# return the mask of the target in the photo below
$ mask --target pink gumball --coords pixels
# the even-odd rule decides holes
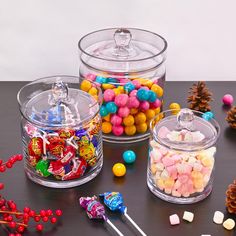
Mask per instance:
[[[128,116],[130,112],[130,109],[127,107],[120,107],[118,110],[118,115],[123,118]]]
[[[146,86],[142,86],[142,89],[148,90],[150,89]]]
[[[225,94],[222,99],[223,103],[226,105],[231,106],[233,104],[233,100],[234,100],[232,95],[230,94]]]
[[[124,130],[123,126],[119,125],[120,126],[114,126],[112,127],[112,131],[114,135],[119,136],[123,134]]]
[[[90,73],[86,75],[85,74],[85,78],[91,81],[94,81],[96,79],[96,75],[91,73]]]
[[[149,109],[150,105],[149,106],[149,102],[145,101],[143,101],[141,102],[139,107],[141,111],[145,111]]]
[[[156,101],[152,103],[150,103],[150,107],[153,108],[157,108],[161,107],[162,104],[160,100],[158,99],[156,99]]]
[[[137,80],[133,80],[132,82],[135,86],[136,89],[139,89],[141,87],[141,83]]]
[[[140,104],[139,99],[138,101],[137,97],[134,97],[132,96],[128,98],[127,107],[130,108],[138,108]]]
[[[113,115],[111,118],[111,122],[114,126],[118,126],[121,125],[122,121],[122,118],[121,117],[117,115]]]
[[[103,97],[105,102],[109,102],[114,100],[115,96],[115,93],[112,89],[108,89],[104,91]]]
[[[137,92],[137,90],[134,90],[130,92],[129,96],[131,97],[136,96]]]
[[[116,96],[115,99],[115,103],[118,107],[122,107],[126,106],[126,105],[128,101],[128,95],[126,94],[120,94]]]
[[[122,84],[126,84],[127,83],[131,81],[128,79],[120,79],[120,83]]]

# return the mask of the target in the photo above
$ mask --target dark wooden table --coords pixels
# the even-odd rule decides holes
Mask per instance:
[[[84,235],[89,236],[94,235],[99,236],[110,235],[114,235],[112,231],[105,224],[89,220],[84,212],[78,204],[78,200],[80,196],[86,196],[97,195],[106,191],[118,191],[124,194],[125,203],[128,207],[128,213],[140,226],[148,235],[164,236],[167,235],[193,235],[209,234],[213,236],[220,235],[236,235],[236,229],[230,232],[225,230],[222,226],[214,224],[212,220],[214,211],[219,210],[225,212],[226,217],[236,218],[226,213],[225,205],[225,191],[227,187],[236,177],[236,132],[228,127],[225,120],[226,110],[222,105],[221,98],[226,93],[231,93],[236,98],[236,82],[209,82],[208,86],[214,95],[214,102],[212,103],[213,111],[221,127],[221,134],[218,143],[218,148],[216,158],[215,180],[212,194],[205,200],[196,204],[190,205],[177,205],[165,202],[159,199],[152,194],[147,187],[146,182],[146,175],[148,148],[148,142],[146,141],[130,145],[122,145],[104,144],[104,166],[102,172],[92,181],[82,186],[70,189],[51,189],[35,184],[26,178],[23,169],[23,163],[18,163],[15,168],[1,175],[0,182],[4,182],[6,186],[2,193],[6,198],[15,200],[20,208],[27,205],[36,210],[44,208],[61,208],[64,214],[59,225],[53,229],[49,227],[50,231],[46,231],[43,235],[47,236]],[[16,97],[17,91],[26,83],[22,82],[0,82],[0,157],[4,159],[11,155],[21,152],[20,117]],[[186,103],[187,91],[193,82],[166,82],[166,91],[165,102],[166,107],[172,102],[178,102],[184,107]],[[114,178],[111,169],[114,163],[122,160],[122,152],[127,149],[131,149],[135,151],[137,155],[137,161],[132,165],[128,166],[125,178]],[[135,230],[126,223],[118,214],[107,211],[107,214],[114,224],[126,235],[138,235]],[[177,226],[170,226],[168,218],[170,214],[177,213],[181,218],[185,210],[192,211],[195,215],[193,223],[188,223],[182,222]],[[27,235],[40,235],[33,230],[24,234]],[[0,235],[5,235],[5,231],[0,227]]]

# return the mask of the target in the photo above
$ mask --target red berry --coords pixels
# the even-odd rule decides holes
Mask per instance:
[[[35,211],[34,210],[30,210],[29,215],[30,217],[34,217],[35,215]]]
[[[45,222],[47,222],[49,218],[46,216],[45,216],[41,219]]]
[[[17,207],[15,203],[14,202],[10,204],[9,203],[9,207],[12,209],[10,210],[14,210],[12,211],[16,210]]]
[[[8,223],[9,227],[11,228],[15,228],[16,226],[16,222],[12,221]]]
[[[10,215],[9,215],[6,220],[9,222],[13,220],[13,217]]]
[[[23,157],[20,153],[19,155],[16,155],[16,159],[19,161],[20,161],[24,158]]]
[[[17,229],[17,230],[19,233],[23,233],[25,229],[25,227],[23,226],[19,226]]]
[[[7,169],[8,168],[12,168],[12,163],[8,161],[6,164]]]
[[[2,198],[1,200],[0,198],[0,207],[4,206],[6,201],[4,201],[6,200]]]
[[[4,187],[4,184],[2,183],[0,183],[0,189],[1,191]]]
[[[55,211],[55,212],[57,216],[61,216],[62,214],[62,210],[59,209]]]
[[[0,164],[1,166],[3,162],[1,158],[0,160]]]
[[[12,157],[7,161],[10,162],[12,164],[14,164],[16,161],[17,160],[13,157]]]
[[[1,167],[0,165],[0,172],[5,172],[6,168],[6,167],[2,165]]]
[[[4,204],[1,208],[2,211],[6,211],[7,209],[7,208]]]
[[[53,215],[53,211],[50,209],[48,209],[47,212],[47,216],[49,216]]]
[[[15,236],[23,236],[19,233],[16,233]]]
[[[29,213],[30,212],[30,208],[28,207],[24,207],[24,210],[22,210],[26,213]]]
[[[42,217],[46,216],[46,211],[45,210],[41,210],[40,213],[40,214]]]
[[[39,222],[40,220],[40,216],[35,216],[34,219],[35,222]]]
[[[42,231],[43,229],[43,225],[42,224],[38,224],[36,227],[37,231]]]
[[[57,222],[57,218],[56,217],[52,217],[51,220],[52,225],[53,224]]]
[[[23,216],[23,218],[24,222],[28,222],[29,220],[29,214],[28,213],[24,213]]]
[[[11,233],[7,236],[16,236],[16,234]]]

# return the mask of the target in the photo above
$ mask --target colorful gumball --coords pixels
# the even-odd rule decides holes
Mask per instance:
[[[148,91],[149,93],[149,97],[148,101],[152,103],[156,101],[157,97],[156,93],[154,91],[150,90]]]
[[[85,74],[85,78],[90,81],[94,81],[96,79],[96,75],[91,73],[90,73],[86,75]]]
[[[109,102],[114,100],[115,96],[115,94],[114,90],[110,89],[108,89],[104,91],[103,97],[105,102]]]
[[[127,107],[120,107],[118,110],[118,115],[123,118],[128,116],[130,112],[130,109]]]
[[[150,103],[150,108],[155,108],[153,109],[161,107],[162,103],[161,104],[161,100],[157,99],[154,101],[156,102]]]
[[[146,123],[142,123],[137,125],[136,124],[136,128],[137,132],[141,133],[145,133],[146,132],[148,127]]]
[[[139,107],[142,112],[143,110],[143,112],[148,110],[150,106],[149,102],[147,101],[143,101],[141,102]]]
[[[139,89],[141,87],[141,83],[137,80],[133,80],[132,82],[135,86],[136,89]]]
[[[106,134],[111,133],[112,129],[112,124],[109,122],[103,122],[102,125],[102,132]]]
[[[129,136],[131,136],[135,134],[136,132],[136,126],[134,125],[130,125],[132,126],[126,126],[125,129],[125,134]]]
[[[97,76],[95,81],[100,84],[107,83],[107,78],[101,76]]]
[[[136,90],[132,90],[129,94],[130,97],[136,97],[137,95],[137,90],[135,89]]]
[[[178,114],[181,108],[181,106],[177,103],[171,103],[169,107],[170,109],[171,111],[172,109],[172,114],[174,115]]]
[[[113,126],[112,129],[113,134],[117,136],[121,136],[124,132],[124,130],[123,126],[119,125],[120,126]]]
[[[106,109],[108,113],[112,113],[112,114],[116,113],[118,108],[117,109],[117,105],[113,102],[108,102],[106,105]]]
[[[145,111],[146,118],[149,120],[151,120],[155,115],[155,110],[151,109],[149,109]]]
[[[232,105],[234,100],[232,95],[230,94],[225,94],[222,99],[222,100],[225,105],[230,106]]]
[[[132,150],[128,150],[124,152],[123,155],[123,159],[125,162],[126,163],[130,164],[134,162],[135,162],[136,158],[136,156],[135,152],[132,151]]]
[[[121,125],[122,121],[122,118],[120,116],[116,115],[112,115],[111,120],[112,125],[117,126]]]
[[[103,118],[104,117],[108,115],[108,110],[107,112],[106,106],[102,105],[100,109],[100,114]]]
[[[120,94],[116,96],[115,99],[115,103],[118,107],[122,107],[126,106],[126,105],[128,101],[128,95],[126,94]]]
[[[90,81],[86,80],[83,80],[81,83],[80,87],[81,89],[82,90],[86,92],[87,92],[91,89],[92,85]]]
[[[123,119],[123,122],[125,126],[130,126],[134,124],[134,117],[131,115],[129,115]]]
[[[125,175],[126,173],[126,168],[124,164],[120,163],[116,163],[113,167],[112,169],[113,173],[116,177],[121,177]]]
[[[139,100],[134,96],[132,96],[128,98],[127,107],[130,108],[138,108],[140,104]]]
[[[129,82],[124,85],[124,90],[129,93],[135,89],[135,85],[133,83]]]
[[[146,89],[142,87],[142,88],[139,89],[137,93],[137,98],[141,101],[147,101],[149,98],[149,93],[147,89],[146,91]]]
[[[158,85],[157,84],[153,84],[151,87],[151,90],[154,91],[159,98],[163,96],[163,92],[164,92],[162,88]]]
[[[145,113],[141,112],[137,112],[139,113],[135,115],[134,120],[135,118],[135,123],[136,125],[141,124],[146,122],[146,117]]]

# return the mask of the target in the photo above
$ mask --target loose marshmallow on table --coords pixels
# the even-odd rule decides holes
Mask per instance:
[[[172,225],[176,225],[180,224],[180,220],[178,215],[176,214],[171,215],[169,216],[170,224]]]
[[[184,211],[183,219],[189,222],[192,222],[194,217],[194,214],[192,212]]]
[[[224,220],[223,227],[228,230],[232,230],[235,226],[235,221],[232,219],[228,218],[225,222]]]
[[[224,219],[224,214],[223,213],[219,211],[215,211],[213,219],[213,222],[217,224],[222,224]]]

